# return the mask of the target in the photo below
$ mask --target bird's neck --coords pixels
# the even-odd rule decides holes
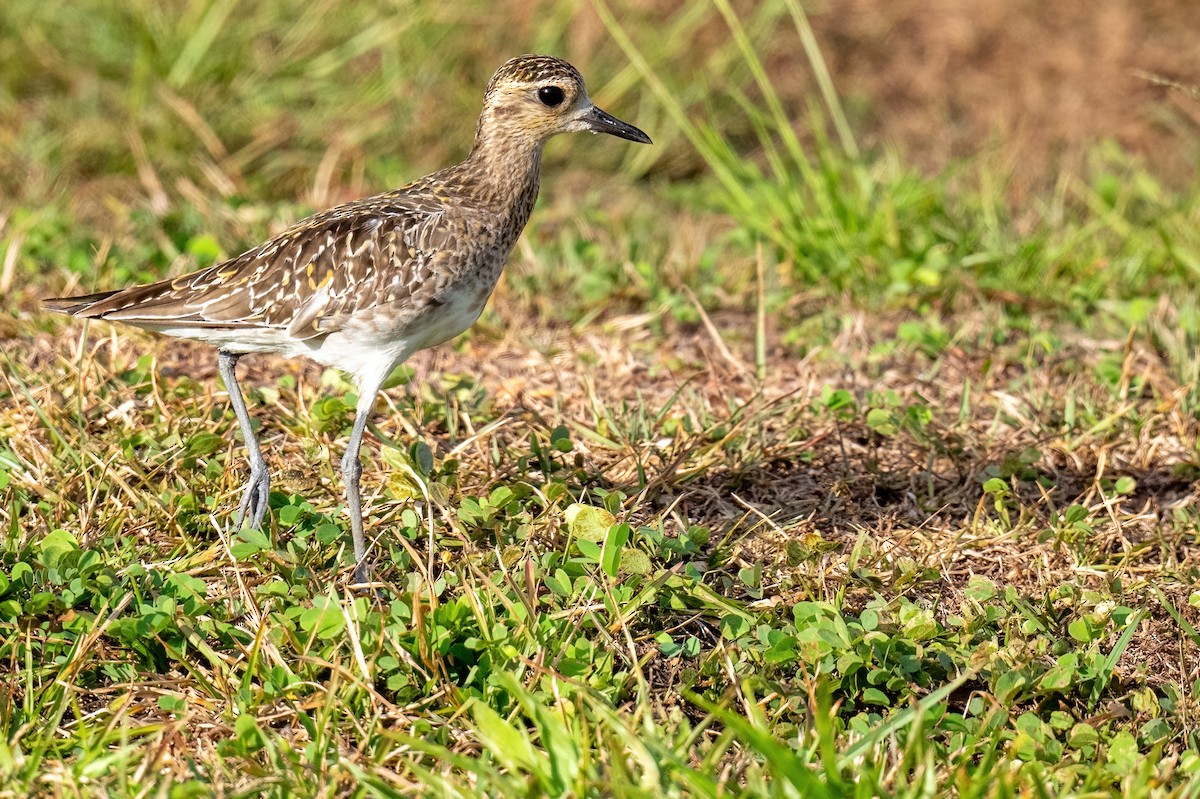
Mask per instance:
[[[543,141],[517,136],[505,136],[482,127],[477,133],[472,151],[459,166],[463,176],[462,188],[475,202],[522,227],[532,211],[538,193]]]

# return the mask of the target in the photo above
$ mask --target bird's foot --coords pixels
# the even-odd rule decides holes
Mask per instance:
[[[256,470],[252,469],[249,482],[246,487],[240,502],[235,524],[235,531],[240,531],[243,527],[244,522],[249,518],[249,527],[256,528],[260,527],[269,507],[268,503],[270,484],[270,476],[266,470]]]
[[[367,562],[363,560],[356,565],[349,587],[361,595],[372,597],[377,603],[386,603],[387,597],[379,584],[372,584],[371,570]]]
[[[364,559],[357,564],[352,577],[352,584],[365,584],[371,582],[371,571],[368,563]]]

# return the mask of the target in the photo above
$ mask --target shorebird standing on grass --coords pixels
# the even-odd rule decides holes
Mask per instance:
[[[165,334],[210,343],[218,348],[218,365],[248,449],[250,472],[234,524],[260,527],[268,508],[270,478],[234,369],[240,356],[254,351],[303,356],[350,373],[359,391],[355,420],[342,464],[355,558],[355,582],[366,582],[368,573],[360,489],[362,437],[377,394],[391,371],[417,351],[442,343],[465,331],[479,316],[495,286],[507,258],[531,214],[537,196],[543,144],[555,134],[578,131],[606,133],[635,142],[651,143],[646,133],[598,109],[589,98],[581,74],[566,61],[545,55],[524,55],[504,63],[488,84],[472,150],[465,160],[394,191],[355,201],[309,217],[271,240],[232,259],[182,277],[116,291],[47,300],[48,309],[83,317],[117,321]]]

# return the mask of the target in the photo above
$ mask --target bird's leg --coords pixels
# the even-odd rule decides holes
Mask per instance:
[[[221,350],[218,355],[218,370],[225,384],[247,448],[250,467],[250,475],[240,503],[234,529],[241,530],[248,513],[250,518],[250,526],[256,528],[260,526],[268,508],[270,475],[253,429],[245,401],[236,378],[235,367],[240,355]]]
[[[369,567],[366,557],[367,551],[362,518],[360,480],[362,469],[360,454],[364,432],[371,414],[379,385],[365,387],[360,386],[361,393],[356,407],[356,415],[349,441],[341,463],[345,487],[348,513],[350,517],[353,546],[356,563],[353,579],[355,583],[364,583],[369,581]]]

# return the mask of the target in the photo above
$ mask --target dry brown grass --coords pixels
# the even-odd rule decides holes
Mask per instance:
[[[1150,684],[1191,684],[1200,652],[1187,638],[1179,651],[1165,651],[1156,636],[1169,619],[1149,591],[1158,585],[1194,625],[1200,625],[1200,609],[1189,607],[1182,576],[1200,571],[1194,519],[1175,515],[1200,501],[1195,449],[1200,423],[1183,405],[1188,389],[1174,381],[1161,356],[1138,341],[1097,341],[1063,330],[1062,344],[1046,355],[1017,339],[990,347],[970,345],[994,324],[982,317],[962,320],[953,345],[934,355],[903,347],[881,356],[879,346],[895,339],[894,323],[855,315],[832,344],[803,358],[774,345],[761,383],[744,340],[754,320],[724,315],[709,329],[668,324],[667,339],[648,331],[644,316],[612,318],[577,332],[523,332],[502,305],[493,332],[416,357],[414,383],[391,394],[414,402],[403,411],[390,399],[377,405],[380,427],[403,444],[418,435],[441,457],[458,458],[461,496],[483,496],[496,484],[523,478],[515,458],[532,434],[567,425],[591,481],[626,492],[633,523],[667,518],[679,534],[696,525],[711,528],[714,541],[734,541],[734,562],[763,567],[773,603],[844,595],[852,608],[879,591],[917,598],[952,612],[972,576],[986,576],[1037,604],[1064,585],[1159,609],[1138,632],[1118,671],[1140,671]],[[51,510],[23,532],[34,537],[67,520],[59,514],[90,503],[78,478],[37,468],[56,463],[49,434],[32,409],[36,406],[58,424],[81,399],[90,430],[58,429],[91,458],[106,458],[106,479],[124,488],[105,499],[135,509],[144,522],[125,531],[156,540],[164,557],[173,550],[179,522],[169,506],[145,507],[146,488],[164,479],[171,458],[155,468],[126,460],[112,444],[161,413],[184,438],[206,429],[231,438],[229,461],[238,467],[213,487],[218,519],[234,500],[242,465],[207,348],[180,342],[109,336],[109,329],[95,325],[79,374],[65,383],[37,378],[50,372],[68,376],[81,361],[76,329],[54,340],[44,335],[20,342],[17,372],[35,400],[6,402],[0,421],[14,451],[29,468],[23,487],[49,500]],[[316,366],[248,356],[249,380],[266,388],[270,406],[257,408],[280,490],[305,495],[324,512],[339,504],[336,429],[314,435],[304,433],[307,410],[322,393]],[[87,403],[144,350],[157,353],[157,391],[95,408]],[[459,407],[457,433],[452,437],[442,421],[423,423],[425,402],[438,400],[461,374],[490,394],[485,407]],[[932,417],[924,430],[883,435],[864,424],[866,410],[888,391],[895,406],[927,408]],[[388,536],[388,521],[404,507],[385,490],[395,475],[375,454],[364,472],[375,535]],[[1024,479],[1012,479],[1008,519],[980,487],[992,471],[1028,448]],[[1071,504],[1082,504],[1095,531],[1081,541],[1062,533],[1060,515]],[[840,420],[819,402],[826,389],[846,389],[860,405],[853,418]],[[1115,388],[1096,381],[1097,362],[1124,347],[1121,381]],[[691,427],[670,436],[645,421],[661,414]],[[94,509],[99,530],[129,511],[110,507]],[[198,395],[174,396],[179,380],[202,380]],[[273,388],[285,373],[300,377],[300,390]],[[1116,494],[1112,484],[1122,476],[1135,479],[1136,489]],[[446,497],[436,516],[452,519],[457,497]],[[1062,420],[1069,401],[1081,416],[1073,427]],[[24,397],[9,377],[14,398]]]

